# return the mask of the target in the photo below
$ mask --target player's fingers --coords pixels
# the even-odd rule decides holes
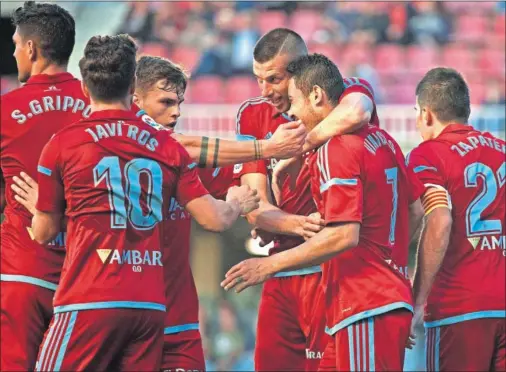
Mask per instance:
[[[20,175],[26,183],[26,184],[32,188],[35,188],[37,185],[35,181],[27,174],[25,172],[21,172]]]
[[[322,229],[322,225],[318,224],[316,224],[309,222],[306,221],[303,226],[304,230],[308,231],[317,232],[321,231]]]
[[[26,207],[27,205],[27,201],[18,195],[14,195],[15,200],[22,205]]]
[[[23,189],[12,183],[11,188],[16,194],[20,196],[24,199],[28,196],[27,192]]]
[[[251,286],[252,285],[247,282],[242,282],[238,285],[237,286],[235,292],[238,293],[242,292],[245,289]]]
[[[14,176],[13,179],[14,182],[21,188],[25,191],[28,191],[30,188],[23,180],[16,176]]]
[[[289,130],[287,129],[295,129],[299,127],[301,123],[300,121],[293,121],[280,125],[284,128],[283,129]]]

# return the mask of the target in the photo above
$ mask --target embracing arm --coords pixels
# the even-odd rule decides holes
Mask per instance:
[[[374,109],[374,105],[371,99],[363,93],[356,92],[346,95],[334,109],[321,123],[308,133],[303,149],[303,153],[309,151],[317,147],[322,145],[334,136],[352,132],[369,123]]]
[[[280,159],[287,158],[300,154],[306,135],[305,127],[298,122],[292,122],[281,125],[270,139],[266,139],[249,141],[237,141],[214,138],[176,134],[172,135],[178,142],[182,144],[190,155],[193,161],[198,162],[199,167],[211,167],[213,168],[264,159],[276,158]]]
[[[36,210],[34,215],[32,219],[32,227],[33,239],[40,244],[47,244],[57,236],[60,231],[60,227],[62,216],[60,213],[51,213],[43,212]]]

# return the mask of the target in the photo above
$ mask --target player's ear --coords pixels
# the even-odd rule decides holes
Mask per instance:
[[[138,107],[142,109],[142,100],[140,94],[136,91],[134,91],[132,99],[134,104],[138,106]]]
[[[32,62],[36,60],[37,56],[37,51],[34,43],[33,40],[28,40],[26,44],[27,45],[27,49],[28,57]]]
[[[432,126],[434,122],[434,115],[429,109],[425,107],[426,108],[422,108],[422,118],[426,126]]]
[[[311,92],[312,99],[315,106],[321,106],[324,102],[324,94],[325,94],[321,87],[317,85],[314,85]]]
[[[86,98],[89,98],[90,97],[89,92],[87,86],[83,83],[85,82],[81,81],[81,85],[82,91]]]

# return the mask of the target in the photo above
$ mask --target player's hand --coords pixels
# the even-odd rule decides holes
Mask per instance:
[[[275,236],[275,234],[258,228],[254,228],[251,232],[251,235],[253,239],[261,238],[259,243],[260,247],[263,247],[269,244],[274,240]]]
[[[276,165],[273,170],[271,185],[273,192],[275,198],[278,205],[282,202],[282,192],[281,192],[283,184],[287,178],[290,180],[289,185],[290,191],[295,189],[297,179],[303,163],[303,159],[300,157],[294,157],[292,158],[286,159],[278,161]]]
[[[419,329],[420,328],[423,322],[424,312],[424,306],[415,306],[414,310],[414,314],[412,320],[411,326],[410,335],[407,341],[406,348],[411,349],[412,349],[415,344],[416,346],[416,342],[415,340],[417,336],[416,333],[418,328]]]
[[[257,194],[257,190],[252,190],[248,185],[243,185],[241,186],[234,186],[229,189],[226,198],[227,202],[234,200],[238,202],[242,210],[241,215],[245,215],[258,208],[259,208],[260,197]]]
[[[306,241],[311,238],[319,232],[325,227],[325,221],[321,217],[320,212],[316,212],[311,214],[305,218],[305,222],[303,224],[303,237]]]
[[[307,131],[304,125],[299,121],[295,121],[280,125],[270,139],[267,141],[268,145],[264,154],[270,158],[284,159],[299,155],[302,153],[304,143],[307,135]]]
[[[14,176],[13,179],[14,182],[11,186],[12,190],[17,194],[14,196],[15,200],[22,205],[34,216],[36,210],[35,207],[37,202],[38,196],[38,184],[29,176],[25,173],[21,171],[20,177]]]
[[[245,289],[252,286],[263,283],[273,275],[270,271],[269,257],[265,258],[254,258],[245,260],[234,266],[225,274],[225,280],[221,281],[221,285],[226,291],[235,288],[236,293],[240,293]]]

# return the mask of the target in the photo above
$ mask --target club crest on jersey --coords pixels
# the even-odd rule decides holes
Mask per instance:
[[[142,266],[162,266],[162,251],[150,251],[148,250],[143,252],[136,250],[123,250],[121,251],[117,249],[97,249],[96,251],[99,258],[103,264],[131,265],[134,272],[142,272]]]

